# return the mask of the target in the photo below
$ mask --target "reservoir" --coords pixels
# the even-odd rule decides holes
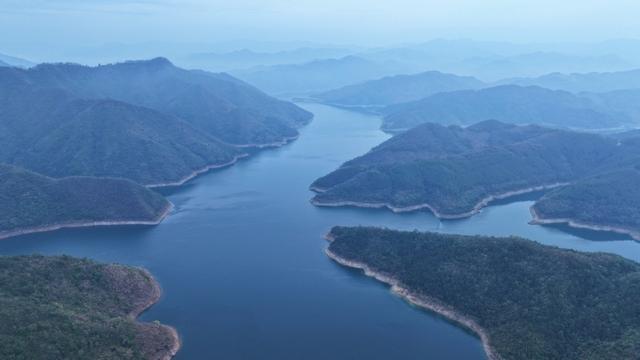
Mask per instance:
[[[177,207],[163,223],[155,227],[108,227],[64,230],[23,236],[0,241],[0,254],[63,254],[146,267],[156,276],[165,291],[162,300],[141,317],[146,321],[157,320],[177,328],[183,340],[183,346],[176,359],[323,359],[348,360],[371,359],[485,359],[480,342],[476,337],[437,316],[410,306],[389,292],[387,287],[357,272],[334,264],[324,253],[327,244],[323,237],[333,225],[369,225],[411,230],[415,229],[467,234],[518,235],[547,244],[587,251],[606,251],[640,261],[640,244],[621,235],[589,232],[529,225],[531,198],[524,197],[495,204],[470,219],[442,222],[426,212],[397,214],[384,210],[345,208],[317,208],[308,203],[313,194],[307,188],[315,179],[337,168],[344,162],[365,152],[390,136],[379,130],[380,118],[314,104],[302,104],[315,115],[314,122],[302,129],[299,139],[281,148],[263,151],[231,167],[203,175],[181,187],[162,190]]]

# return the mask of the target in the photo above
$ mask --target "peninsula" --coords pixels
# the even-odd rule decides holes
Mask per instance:
[[[488,358],[492,360],[505,359],[516,360],[539,359],[634,359],[640,348],[640,318],[635,301],[640,294],[640,264],[618,256],[601,253],[585,253],[541,245],[535,242],[515,237],[503,238],[396,231],[376,228],[356,227],[334,227],[327,237],[331,242],[327,250],[329,256],[342,265],[363,270],[366,274],[390,285],[393,292],[415,305],[437,313],[476,333],[483,343]]]

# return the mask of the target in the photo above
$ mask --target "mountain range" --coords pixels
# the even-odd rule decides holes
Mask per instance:
[[[422,123],[433,122],[444,124],[452,124],[467,125],[490,119],[519,124],[539,124],[567,128],[597,129],[614,128],[640,124],[640,118],[634,117],[636,105],[630,105],[627,109],[616,106],[610,106],[613,99],[605,97],[602,101],[593,101],[599,95],[581,96],[563,90],[551,90],[536,86],[503,85],[477,90],[463,90],[436,94],[417,101],[388,106],[380,111],[384,114],[383,129],[390,131],[405,130]]]
[[[640,160],[640,138],[635,132],[623,137],[616,137],[553,129],[533,125],[519,126],[493,121],[486,121],[465,128],[427,123],[395,136],[362,156],[347,162],[335,171],[315,181],[310,188],[318,193],[311,202],[320,206],[342,206],[385,207],[395,211],[409,211],[427,209],[442,218],[457,218],[471,216],[491,201],[525,192],[557,188],[540,201],[538,217],[549,221],[566,222],[572,221],[594,227],[614,227],[622,232],[633,233],[640,230],[634,218],[640,211],[640,192],[626,189],[634,186]],[[629,213],[615,221],[609,220],[620,212]],[[620,205],[619,211],[608,213],[610,208]],[[606,184],[620,184],[617,188]],[[610,188],[602,192],[602,186]]]
[[[228,75],[185,70],[175,67],[166,59],[147,60],[95,67],[66,64],[43,64],[27,70],[15,68],[0,68],[0,137],[5,145],[0,151],[0,161],[17,165],[53,177],[76,176],[95,176],[124,177],[146,185],[178,183],[204,168],[227,165],[246,154],[244,146],[270,146],[284,143],[297,136],[297,128],[308,122],[312,115],[290,103],[274,99]]]

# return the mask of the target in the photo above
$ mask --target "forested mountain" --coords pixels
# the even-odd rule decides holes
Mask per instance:
[[[640,241],[640,185],[640,160],[637,165],[597,175],[571,185],[551,191],[533,205],[532,212],[535,217],[534,222],[542,224],[555,223],[568,223],[573,226],[615,231],[628,234]]]
[[[153,60],[95,67],[66,64],[44,64],[28,70],[13,68],[0,69],[0,136],[4,146],[0,150],[0,162],[12,163],[53,177],[72,176],[99,176],[124,177],[146,185],[178,182],[207,167],[229,164],[246,153],[237,146],[280,144],[298,135],[296,128],[309,121],[311,115],[292,104],[274,99],[227,75],[181,70],[162,58]]]
[[[516,126],[493,121],[488,121],[466,128],[433,124],[425,124],[398,135],[372,150],[364,156],[348,162],[332,173],[317,180],[311,186],[319,192],[312,201],[317,205],[327,206],[350,205],[377,207],[388,207],[398,211],[416,210],[427,207],[440,217],[461,217],[471,215],[493,198],[521,191],[575,181],[596,172],[613,159],[619,159],[622,147],[618,146],[618,140],[597,135],[529,126]]]
[[[480,88],[486,85],[482,82],[472,77],[465,77],[433,71],[412,75],[399,75],[386,77],[340,88],[312,95],[312,97],[329,104],[348,106],[382,106],[418,100],[437,93]]]
[[[600,253],[584,253],[541,245],[535,242],[518,238],[501,238],[398,231],[372,228],[353,228],[335,227],[328,236],[332,241],[327,251],[332,258],[344,265],[367,270],[367,274],[393,285],[395,291],[413,302],[442,314],[479,334],[488,349],[490,359],[530,360],[537,359],[634,359],[640,351],[640,317],[634,300],[640,295],[640,264],[615,255]]]
[[[556,188],[548,192],[532,209],[538,223],[562,223],[627,233],[640,239],[640,192],[636,189],[640,179],[640,133],[634,131],[607,136],[546,128],[534,125],[518,126],[493,120],[479,123],[466,128],[427,123],[395,136],[360,157],[347,162],[338,169],[314,182],[310,188],[318,193],[311,202],[319,206],[336,206],[385,207],[395,211],[409,211],[427,209],[442,218],[457,218],[471,216],[491,201],[529,191]]]
[[[640,122],[640,119],[633,119],[630,115],[612,108],[603,107],[589,98],[562,91],[556,91],[534,86],[525,87],[512,85],[506,85],[478,90],[466,90],[437,94],[418,101],[390,106],[381,111],[385,114],[383,128],[392,131],[404,130],[425,122],[466,125],[490,119],[519,124],[539,124],[557,127],[594,129],[613,128]]]
[[[51,87],[65,90],[75,97],[85,99],[111,99],[149,108],[170,115],[178,117],[193,126],[222,141],[237,145],[262,145],[284,141],[297,135],[296,128],[307,123],[311,118],[311,114],[290,103],[274,99],[254,88],[226,74],[216,74],[199,71],[188,71],[176,67],[163,57],[147,61],[132,61],[119,64],[91,67],[69,64],[44,64],[20,73],[27,81],[40,87]]]
[[[147,271],[141,269],[112,264],[100,264],[89,260],[67,257],[18,256],[14,257],[0,257],[0,315],[0,359],[29,360],[66,359],[91,360],[97,359],[108,360],[160,360],[169,359],[178,350],[179,342],[174,330],[158,323],[139,323],[134,320],[140,313],[158,300],[160,295],[160,287]]]
[[[53,179],[9,165],[0,165],[0,238],[27,232],[50,230],[62,227],[112,223],[155,224],[162,220],[170,210],[171,204],[160,195],[142,186],[127,180],[108,178],[76,177]]]

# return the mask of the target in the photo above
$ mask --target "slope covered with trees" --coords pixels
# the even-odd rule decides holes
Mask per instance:
[[[335,171],[315,181],[311,188],[319,192],[313,199],[314,204],[322,206],[353,205],[371,207],[388,207],[397,211],[404,211],[428,208],[437,215],[446,218],[470,216],[492,199],[520,192],[572,182],[592,174],[613,158],[620,162],[618,140],[596,135],[531,126],[518,126],[492,121],[488,121],[466,128],[428,124],[422,125],[392,138],[361,157],[348,162]]]
[[[0,257],[0,358],[10,360],[76,359],[80,360],[111,359],[162,360],[170,358],[178,349],[179,343],[175,330],[157,323],[139,323],[134,320],[140,313],[158,300],[160,295],[160,287],[147,271],[140,269],[110,264],[100,264],[92,261],[67,257],[20,256],[16,257]]]
[[[514,360],[535,359],[634,359],[640,351],[640,314],[637,310],[636,300],[640,294],[640,264],[618,256],[601,253],[584,253],[547,246],[519,238],[500,238],[397,231],[372,228],[353,228],[335,227],[329,235],[332,240],[328,250],[329,255],[344,265],[367,269],[368,273],[394,285],[394,290],[416,302],[470,327],[482,336],[493,358]]]
[[[9,165],[0,165],[0,238],[29,232],[50,230],[62,227],[101,224],[155,224],[162,220],[171,208],[171,204],[160,195],[142,186],[127,180],[108,178],[76,177],[53,179]]]

